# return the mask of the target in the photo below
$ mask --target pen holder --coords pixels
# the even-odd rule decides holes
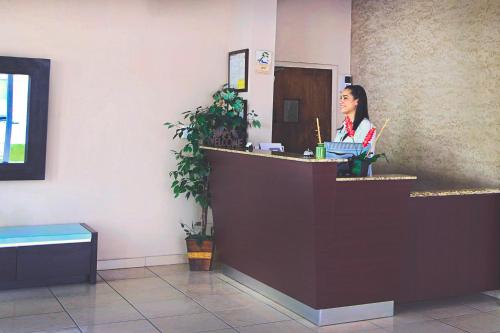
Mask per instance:
[[[325,159],[326,157],[326,148],[324,144],[325,143],[318,143],[318,145],[316,147],[316,151],[315,158],[318,159]]]

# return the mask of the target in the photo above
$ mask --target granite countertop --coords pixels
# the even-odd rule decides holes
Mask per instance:
[[[449,190],[427,191],[416,191],[410,193],[410,197],[416,198],[421,197],[449,196],[458,196],[471,195],[494,194],[500,194],[500,189],[463,189],[461,190]]]
[[[212,147],[206,146],[202,146],[202,149],[216,151],[248,155],[255,156],[271,158],[282,159],[296,161],[312,163],[319,163],[332,162],[336,163],[347,162],[347,159],[322,159],[318,160],[314,158],[306,158],[299,154],[276,152],[265,151],[259,150],[253,150],[252,152],[241,149],[231,149]]]
[[[380,174],[382,175],[377,175],[366,177],[349,177],[337,178],[336,181],[339,182],[344,182],[365,181],[371,181],[392,180],[415,180],[418,178],[415,176],[406,175],[400,174]]]
[[[217,151],[239,154],[263,157],[281,159],[304,162],[315,163],[321,163],[330,162],[338,163],[347,162],[347,159],[323,159],[317,160],[314,158],[305,158],[300,154],[286,153],[255,150],[251,152],[241,149],[232,149],[203,146],[202,148],[206,150]],[[410,197],[415,198],[425,197],[448,196],[478,195],[487,194],[500,194],[500,189],[493,189],[466,189],[414,191],[410,192]],[[366,177],[345,177],[335,179],[338,182],[378,181],[407,180],[417,180],[416,176],[400,174],[382,174]]]

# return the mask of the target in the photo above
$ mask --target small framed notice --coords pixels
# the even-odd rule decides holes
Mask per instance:
[[[228,84],[229,88],[233,88],[240,92],[248,92],[248,67],[249,49],[240,50],[229,52],[228,67]]]
[[[266,74],[270,72],[272,56],[271,55],[271,51],[261,50],[257,50],[256,53],[256,72],[259,73],[264,73]]]

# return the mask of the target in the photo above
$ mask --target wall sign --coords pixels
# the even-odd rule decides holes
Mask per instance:
[[[272,58],[272,54],[271,51],[261,50],[257,50],[256,53],[256,72],[259,73],[264,73],[266,74],[270,72]]]
[[[243,111],[241,115],[244,120],[241,126],[231,129],[226,128],[221,126],[215,130],[212,137],[207,139],[204,143],[212,147],[227,148],[244,148],[246,144],[248,135],[247,132],[247,101],[243,99]]]
[[[229,52],[228,67],[228,82],[229,88],[235,89],[239,92],[248,92],[248,67],[249,49],[240,50]]]

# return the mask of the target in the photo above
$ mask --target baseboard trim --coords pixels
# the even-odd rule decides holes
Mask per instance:
[[[106,259],[97,261],[97,270],[104,270],[117,269],[128,268],[140,267],[153,266],[163,265],[178,264],[187,263],[187,258],[186,254],[176,254],[172,255],[152,256],[132,258]]]
[[[379,318],[390,317],[394,315],[394,301],[387,301],[349,306],[338,307],[334,308],[315,309],[265,284],[227,265],[222,265],[222,273],[232,279],[268,298],[309,321],[318,326],[324,326]]]
[[[495,298],[500,300],[500,289],[496,290],[494,290],[482,292],[482,294],[484,294]]]

